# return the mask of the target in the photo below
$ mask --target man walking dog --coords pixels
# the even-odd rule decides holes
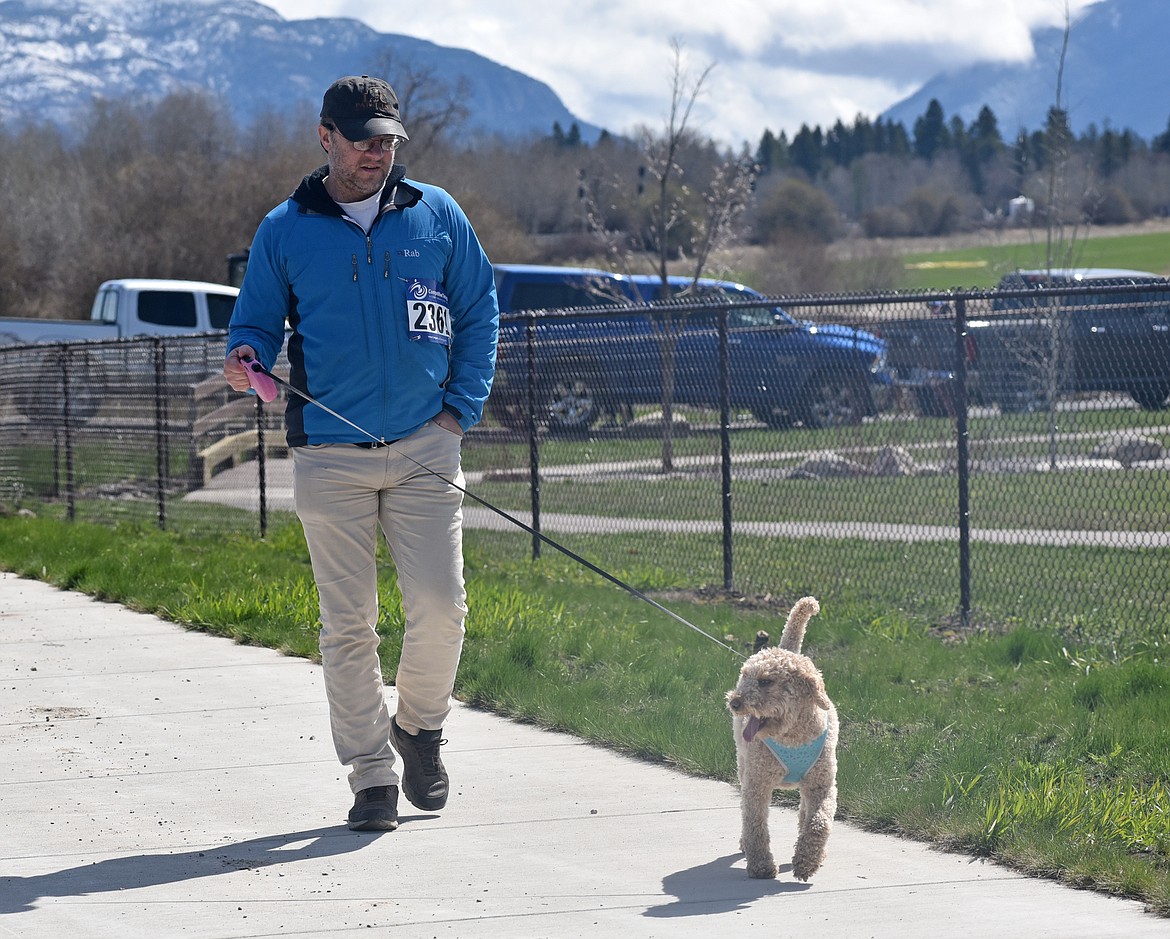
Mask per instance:
[[[285,409],[287,439],[293,459],[295,503],[308,546],[320,602],[320,645],[333,740],[355,798],[347,822],[355,830],[395,830],[399,787],[414,806],[430,812],[445,807],[450,785],[439,751],[462,646],[466,608],[462,548],[462,493],[435,474],[462,484],[461,435],[480,419],[494,374],[498,316],[492,269],[464,212],[444,189],[407,179],[394,157],[408,139],[394,91],[381,79],[355,75],[335,81],[324,94],[317,133],[328,163],[306,176],[291,197],[266,215],[257,230],[230,327],[224,376],[236,391],[250,387],[243,360],[254,359],[270,370],[281,350],[288,324],[289,382],[369,432],[370,436],[292,394]],[[406,624],[396,676],[397,710],[392,717],[385,702],[377,632],[378,604],[375,553],[379,525],[388,543],[402,597]]]

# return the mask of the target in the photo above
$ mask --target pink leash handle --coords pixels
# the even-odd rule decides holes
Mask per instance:
[[[240,361],[247,372],[250,385],[249,393],[253,393],[266,403],[274,400],[279,396],[279,391],[275,382],[264,370],[259,362],[249,357],[241,357]]]

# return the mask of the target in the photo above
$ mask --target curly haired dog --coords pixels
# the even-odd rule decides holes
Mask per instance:
[[[806,597],[798,600],[789,613],[779,646],[758,649],[742,666],[736,687],[727,694],[727,705],[732,714],[741,796],[742,820],[741,848],[746,856],[748,875],[753,878],[774,878],[778,871],[771,851],[768,822],[773,789],[800,789],[798,832],[793,858],[793,876],[805,882],[822,866],[836,808],[836,749],[839,723],[835,707],[826,694],[821,674],[809,658],[800,652],[806,625],[820,609],[816,598]]]

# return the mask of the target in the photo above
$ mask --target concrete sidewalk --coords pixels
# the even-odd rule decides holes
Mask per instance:
[[[457,707],[445,731],[453,794],[441,815],[419,813],[403,800],[401,829],[387,834],[351,834],[343,823],[352,798],[331,747],[320,668],[307,661],[209,636],[33,581],[0,573],[0,937],[236,937],[299,936],[604,937],[735,936],[764,932],[796,939],[987,937],[1121,939],[1170,936],[1170,922],[1143,913],[1140,905],[1017,875],[1000,867],[837,823],[826,865],[809,885],[794,881],[787,867],[775,881],[748,880],[738,848],[738,798],[732,785],[692,778],[466,707]],[[793,810],[773,808],[772,829],[779,858],[789,854],[796,824]]]

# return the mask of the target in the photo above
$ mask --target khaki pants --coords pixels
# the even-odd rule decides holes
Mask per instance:
[[[462,493],[408,460],[403,453],[461,485],[460,438],[430,421],[416,433],[386,447],[369,450],[343,443],[293,448],[295,505],[305,533],[319,596],[321,625],[320,645],[333,740],[340,763],[351,766],[349,781],[352,791],[400,783],[389,741],[389,720],[378,653],[378,603],[375,558],[377,527],[381,525],[395,565],[405,613],[405,629],[396,680],[398,725],[410,733],[441,728],[451,709],[450,697],[461,652],[467,608],[462,555]]]

